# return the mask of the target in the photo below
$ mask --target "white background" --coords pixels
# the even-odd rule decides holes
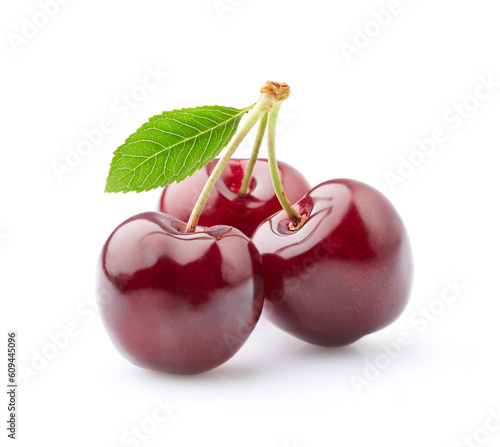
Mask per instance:
[[[374,14],[394,3],[387,1],[212,1],[108,0],[66,1],[44,25],[32,30],[26,21],[45,22],[40,4],[34,0],[3,2],[0,15],[1,45],[0,273],[2,346],[6,346],[7,331],[17,330],[19,380],[18,445],[90,446],[95,445],[293,447],[384,445],[389,446],[463,446],[470,434],[475,445],[499,446],[500,409],[499,314],[499,190],[500,36],[498,0],[404,0],[383,29],[374,23]],[[355,178],[377,187],[394,203],[407,225],[415,255],[415,281],[411,300],[404,314],[392,325],[343,349],[325,349],[303,344],[263,320],[235,358],[213,371],[199,376],[175,376],[143,370],[127,362],[113,348],[93,307],[95,266],[99,250],[111,231],[130,215],[154,209],[160,190],[138,194],[103,194],[111,154],[142,122],[165,109],[216,104],[243,108],[256,100],[266,79],[290,83],[292,94],[283,110],[277,144],[279,158],[299,168],[313,184],[335,177]],[[54,171],[54,163],[65,163],[68,146],[75,147],[104,119],[111,120],[114,129],[59,180]],[[138,92],[149,67],[169,73],[130,109],[117,111],[123,94]],[[429,156],[417,152],[417,140],[430,138],[437,127],[444,138]],[[397,174],[403,159],[419,165],[391,188],[386,172]],[[151,424],[151,417],[167,399],[175,408],[164,422]],[[440,296],[450,282],[462,287],[458,294],[444,292],[455,301],[443,303]],[[130,430],[134,426],[153,432],[134,444]],[[480,77],[497,81],[490,94],[480,83]],[[405,333],[412,343],[398,350],[393,345]],[[69,341],[54,350],[54,337],[64,342],[63,331],[71,332]],[[388,363],[383,345],[393,346],[393,357]],[[2,418],[7,416],[5,395],[2,391]],[[459,119],[456,107],[463,107],[468,117]],[[4,353],[2,380],[6,382],[6,357]],[[345,56],[349,44],[357,52]],[[19,41],[23,31],[32,37]]]

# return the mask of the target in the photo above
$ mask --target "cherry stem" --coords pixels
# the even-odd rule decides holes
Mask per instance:
[[[252,175],[258,156],[260,149],[267,125],[268,119],[268,112],[262,116],[256,137],[254,145],[251,156],[248,163],[244,178],[243,179],[239,194],[243,195],[247,193],[250,183]]]
[[[220,159],[208,179],[197,201],[187,224],[185,233],[194,233],[198,224],[200,216],[212,190],[220,175],[228,162],[242,141],[255,124],[261,119],[263,115],[270,111],[277,95],[277,86],[269,82],[261,89],[261,96],[249,113],[247,119],[239,128],[236,134],[233,138],[225,154]]]
[[[268,130],[268,160],[272,181],[276,196],[287,215],[291,221],[290,229],[293,230],[300,228],[303,223],[303,218],[293,207],[286,195],[280,178],[278,165],[276,155],[275,141],[276,139],[276,128],[277,120],[282,101],[282,100],[275,101],[275,102],[273,107],[269,113]]]

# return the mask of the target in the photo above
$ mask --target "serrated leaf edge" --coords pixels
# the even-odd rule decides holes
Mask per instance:
[[[110,168],[118,160],[124,155],[119,152],[123,147],[128,146],[131,136],[145,130],[151,129],[150,127],[144,128],[145,125],[149,123],[153,123],[163,118],[166,118],[164,114],[175,112],[184,112],[191,110],[203,109],[209,107],[223,107],[227,109],[234,109],[232,107],[212,105],[213,106],[202,106],[194,108],[173,109],[173,110],[163,112],[148,119],[148,122],[142,125],[132,134],[114,151],[114,155],[110,164]],[[181,141],[171,146],[164,148],[153,156],[149,157],[134,168],[134,170],[138,168],[151,159],[156,157],[163,152],[193,139],[200,138],[200,136],[212,131],[212,129],[202,132],[197,135]],[[110,174],[109,172],[105,188],[105,192],[111,193],[112,192],[116,193],[121,192],[126,193],[136,191],[134,192],[139,192],[147,191],[158,188],[156,187],[145,188],[139,187],[136,189],[127,189],[123,188],[119,189],[110,189],[110,185],[109,180]],[[230,122],[239,118],[240,120],[245,113],[253,108],[254,104],[242,109],[235,109],[239,111],[226,121],[220,123],[217,127],[223,126]],[[176,175],[171,183],[178,182],[191,175],[204,166],[201,166],[193,171],[180,179],[178,175]],[[211,161],[216,158],[218,154],[215,154],[212,160],[208,160],[207,164]],[[121,177],[112,183],[114,184],[118,183],[122,177]],[[221,147],[219,153],[227,146],[228,142],[225,146]],[[153,129],[162,130],[157,128]],[[185,125],[187,123],[181,123]],[[160,143],[154,142],[156,144]]]

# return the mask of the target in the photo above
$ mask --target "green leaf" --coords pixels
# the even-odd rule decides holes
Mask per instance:
[[[206,106],[202,107],[169,111],[153,117],[126,140],[114,153],[105,189],[106,192],[115,192],[146,191],[180,181],[189,176],[215,158],[230,141],[237,129],[242,116],[254,106],[241,109],[219,106]]]

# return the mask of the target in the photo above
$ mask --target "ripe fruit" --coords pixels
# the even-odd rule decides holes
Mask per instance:
[[[167,372],[188,374],[206,371],[223,363],[235,354],[254,328],[262,310],[263,300],[263,285],[261,257],[253,243],[238,230],[227,226],[208,228],[198,227],[195,233],[184,233],[186,224],[169,215],[155,212],[147,212],[135,216],[120,224],[106,242],[100,254],[97,270],[97,299],[103,322],[116,348],[131,362],[143,367]]]
[[[288,227],[290,220],[283,211],[264,221],[252,237],[262,256],[265,282],[265,313],[277,326],[301,339],[314,344],[326,346],[339,346],[351,343],[368,334],[384,327],[397,318],[403,310],[409,297],[413,274],[413,264],[410,244],[404,224],[394,208],[384,196],[372,187],[354,180],[342,179],[324,182],[307,193],[294,207],[301,215],[306,215],[305,224],[294,232]]]
[[[266,159],[257,159],[247,194],[238,194],[241,186],[249,159],[230,159],[216,183],[203,210],[199,222],[201,226],[229,225],[239,229],[246,235],[250,237],[261,222],[282,208],[276,196],[269,173],[269,167]],[[158,210],[172,215],[183,221],[187,222],[199,196],[218,160],[214,160],[192,175],[181,182],[168,185],[164,188],[158,205]],[[291,166],[280,161],[278,165],[284,189],[288,197],[294,202],[298,200],[310,189],[310,185],[301,173]]]
[[[157,208],[162,211],[139,214],[125,221],[112,233],[101,252],[97,273],[98,304],[104,324],[118,350],[132,362],[144,367],[168,372],[190,374],[209,370],[225,362],[240,348],[255,326],[263,307],[270,318],[281,328],[308,342],[328,346],[345,345],[392,322],[403,310],[409,297],[413,274],[413,263],[409,239],[400,217],[387,199],[368,185],[352,180],[330,180],[312,189],[300,173],[287,164],[276,161],[276,126],[280,108],[291,92],[287,84],[268,81],[261,89],[261,96],[254,105],[241,109],[219,106],[208,106],[167,111],[153,117],[134,133],[115,151],[105,188],[107,192],[147,191],[166,185]],[[239,145],[257,122],[259,126],[250,160],[231,160]],[[265,133],[267,137],[268,160],[257,159]],[[217,156],[227,146],[224,155],[204,167],[206,160]],[[238,129],[242,115],[249,114]]]

